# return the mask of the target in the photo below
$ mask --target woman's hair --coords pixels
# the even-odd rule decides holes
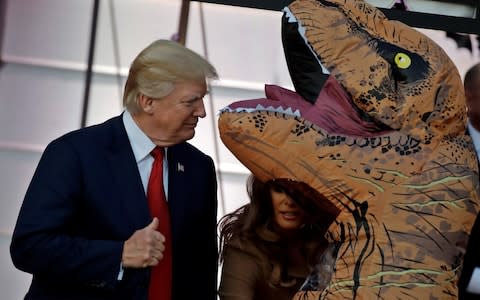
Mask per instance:
[[[199,82],[203,81],[207,78],[218,78],[215,68],[209,62],[199,55],[191,50],[173,41],[165,40],[157,40],[142,50],[134,60],[131,65],[126,83],[124,89],[123,104],[129,112],[133,114],[139,111],[138,98],[139,93],[152,98],[161,98],[166,96],[173,91],[176,82],[191,81]]]
[[[223,259],[225,247],[232,238],[237,236],[241,239],[250,239],[256,235],[256,230],[269,222],[272,215],[273,206],[272,206],[270,192],[270,184],[262,182],[252,175],[250,175],[247,180],[247,193],[250,199],[249,203],[242,206],[236,210],[222,217],[219,223],[220,239],[220,257],[222,261]]]
[[[270,191],[270,187],[276,187],[281,189],[292,198],[306,214],[306,223],[301,230],[302,237],[306,240],[317,241],[325,247],[326,242],[323,237],[328,227],[334,220],[340,211],[329,202],[315,190],[303,182],[294,181],[283,179],[277,179],[264,183],[251,174],[247,181],[247,192],[251,202],[222,217],[219,223],[220,241],[220,259],[223,260],[226,247],[233,237],[237,237],[241,240],[257,240],[257,229],[270,223],[273,216],[273,210]]]

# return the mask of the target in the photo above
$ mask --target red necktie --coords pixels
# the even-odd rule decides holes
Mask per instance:
[[[163,186],[163,164],[164,148],[156,147],[151,153],[154,159],[148,185],[147,192],[148,203],[152,217],[157,217],[159,221],[158,231],[165,236],[165,249],[163,253],[163,257],[157,266],[151,268],[151,273],[149,289],[149,300],[171,300],[172,278],[172,260],[171,235],[169,211]]]

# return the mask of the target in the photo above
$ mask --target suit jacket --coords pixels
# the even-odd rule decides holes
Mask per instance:
[[[44,151],[28,189],[18,217],[10,248],[13,263],[19,269],[34,275],[26,299],[92,300],[123,299],[147,300],[150,269],[126,269],[122,280],[118,281],[123,244],[135,231],[143,228],[151,222],[147,201],[135,159],[121,117],[117,116],[101,124],[71,132],[51,142]],[[188,143],[183,143],[168,148],[169,178],[168,198],[171,217],[173,257],[173,300],[194,299],[216,299],[217,261],[216,218],[217,209],[215,168],[212,159]]]
[[[463,266],[458,286],[459,286],[459,300],[467,300],[480,299],[480,295],[476,294],[469,293],[466,289],[471,278],[473,271],[476,267],[480,267],[480,218],[478,215],[472,229],[469,240],[466,252],[464,257]]]

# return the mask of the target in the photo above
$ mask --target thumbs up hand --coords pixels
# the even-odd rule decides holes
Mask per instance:
[[[159,261],[163,258],[163,252],[165,248],[164,244],[165,238],[161,233],[157,231],[159,222],[158,218],[154,217],[152,222],[142,229],[135,231],[131,237],[126,242],[125,240],[122,256],[122,265],[127,268],[143,268],[157,265]]]

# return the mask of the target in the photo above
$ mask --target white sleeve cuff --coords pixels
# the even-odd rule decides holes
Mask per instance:
[[[120,268],[117,278],[118,281],[121,281],[123,279],[124,269],[122,264],[120,264]]]
[[[471,278],[469,282],[466,290],[470,293],[476,294],[480,294],[480,268],[476,266],[472,274]]]

